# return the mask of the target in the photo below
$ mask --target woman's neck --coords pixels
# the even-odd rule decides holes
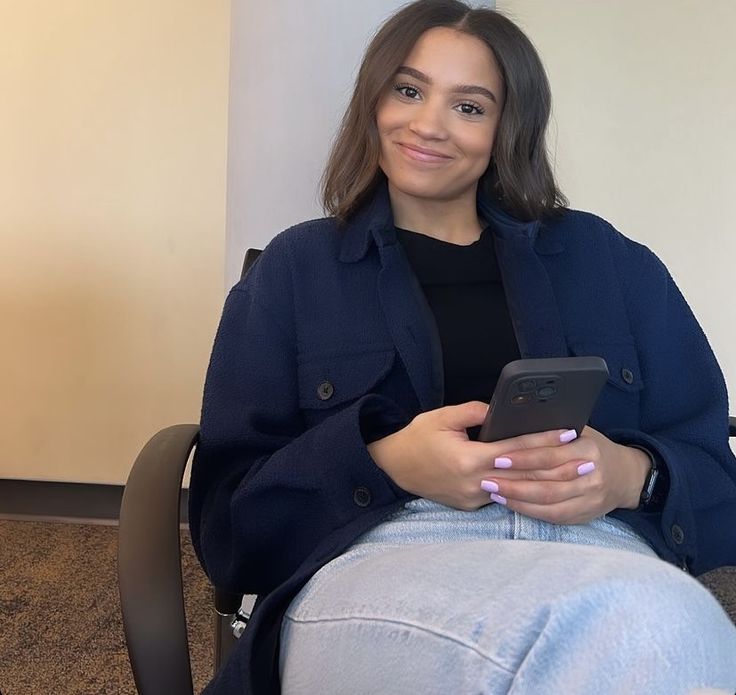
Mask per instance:
[[[482,231],[482,225],[477,214],[475,195],[456,200],[444,201],[422,199],[399,192],[389,184],[389,192],[395,225],[400,228],[419,233],[458,245],[469,245],[478,240]]]

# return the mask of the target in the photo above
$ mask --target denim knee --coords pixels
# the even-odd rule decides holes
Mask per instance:
[[[647,558],[636,559],[622,556],[620,566],[602,565],[589,578],[579,578],[538,608],[537,621],[541,618],[544,624],[532,641],[513,682],[511,693],[532,692],[546,683],[551,692],[622,692],[626,684],[626,692],[683,693],[702,686],[736,690],[736,629],[715,598],[696,580],[670,565]],[[545,681],[540,681],[540,674],[546,674]]]

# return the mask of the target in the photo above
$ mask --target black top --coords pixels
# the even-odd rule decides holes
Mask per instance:
[[[422,234],[397,228],[397,236],[422,287],[437,324],[443,355],[445,382],[444,405],[452,405],[474,400],[489,401],[501,370],[506,363],[519,358],[519,351],[512,325],[495,252],[492,233],[489,228],[484,229],[479,239],[471,245],[463,246],[436,239]]]

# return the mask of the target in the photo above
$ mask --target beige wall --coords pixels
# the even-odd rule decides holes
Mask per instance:
[[[736,24],[736,4],[731,0],[617,0],[613,2],[582,0],[500,0],[496,6],[526,29],[543,57],[552,84],[555,120],[551,132],[560,180],[574,207],[595,211],[612,221],[624,233],[648,245],[665,261],[706,331],[727,378],[732,403],[731,412],[736,416],[736,295],[732,271],[736,260],[736,53],[732,40]]]
[[[222,301],[229,34],[228,0],[37,1],[7,0],[0,7],[0,317],[0,477],[122,483],[138,449],[152,432],[168,424],[198,420],[203,377]]]

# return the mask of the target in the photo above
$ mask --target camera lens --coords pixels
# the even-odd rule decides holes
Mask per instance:
[[[526,379],[519,382],[518,387],[519,391],[523,393],[524,392],[528,392],[533,391],[536,387],[536,381],[532,379]]]
[[[538,397],[545,399],[549,398],[556,393],[556,389],[550,386],[545,386],[541,388],[537,391]]]

